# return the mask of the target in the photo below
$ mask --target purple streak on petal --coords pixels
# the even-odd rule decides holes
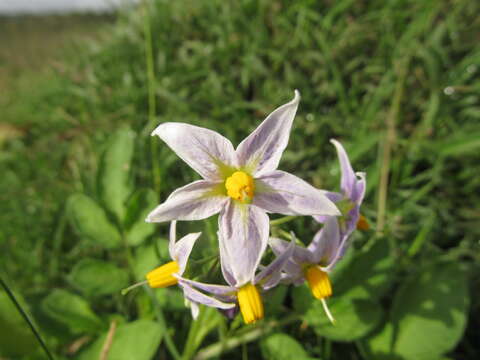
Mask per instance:
[[[295,239],[294,237],[284,252],[276,257],[276,259],[266,267],[258,274],[256,275],[253,283],[255,284],[261,281],[262,279],[270,277],[274,274],[280,272],[286,263],[292,256],[295,248]],[[280,280],[280,278],[277,279]]]
[[[349,198],[351,198],[352,192],[356,181],[356,177],[351,165],[347,154],[343,146],[335,139],[331,139],[330,142],[336,147],[337,153],[339,159],[341,170],[341,189],[344,194]]]
[[[229,198],[227,196],[219,195],[215,191],[218,184],[203,180],[198,180],[176,190],[169,196],[165,202],[155,208],[148,216],[146,222],[161,222],[175,220],[200,220],[211,216],[219,212],[225,205]]]
[[[204,294],[197,290],[196,290],[187,284],[179,282],[179,284],[182,288],[185,296],[189,301],[198,303],[203,304],[207,306],[212,307],[223,309],[229,309],[236,306],[235,303],[226,303],[219,300],[213,297]]]
[[[236,282],[234,285],[238,287],[253,280],[256,269],[265,250],[267,245],[269,233],[269,219],[266,213],[261,209],[253,205],[242,204],[232,200],[220,214],[219,219],[219,230],[221,233],[219,240],[222,244],[224,252],[221,258],[222,262],[227,261],[226,266],[231,270]]]
[[[179,265],[180,269],[178,274],[182,275],[185,270],[186,265],[191,252],[196,240],[198,239],[201,234],[200,232],[198,233],[191,233],[187,235],[181,239],[175,244],[174,249],[174,258]]]
[[[300,95],[296,89],[294,99],[276,109],[246,138],[239,145],[236,150],[240,167],[248,168],[254,175],[259,176],[265,173],[275,170],[278,166],[281,156],[287,145],[292,125],[298,106],[300,99]]]
[[[307,248],[312,253],[314,262],[316,264],[325,264],[325,266],[329,265],[337,255],[340,245],[340,234],[338,221],[336,217],[330,217],[325,223],[322,229],[319,230],[315,235],[312,241]]]
[[[177,275],[173,275],[179,280],[179,283],[188,285],[210,293],[216,295],[225,296],[229,297],[237,291],[235,287],[220,285],[209,284],[187,279]]]
[[[229,258],[229,255],[225,247],[225,242],[222,238],[221,240],[222,234],[220,231],[217,231],[217,237],[219,241],[219,245],[221,264],[221,268],[223,276],[226,282],[231,286],[235,286],[236,282],[231,265],[234,261]]]
[[[171,221],[169,235],[169,247],[168,247],[170,258],[173,259],[175,258],[175,253],[176,233],[176,225],[177,221],[176,220],[172,220],[174,221]]]
[[[277,170],[255,179],[256,189],[252,204],[253,204],[270,212],[288,215],[340,215],[340,213],[332,201],[328,199],[325,193],[315,188],[296,176],[282,171]]]
[[[233,167],[238,167],[237,157],[233,147],[230,141],[221,135],[211,130],[183,123],[171,123],[167,122],[160,125],[152,132],[152,136],[157,135],[181,158],[205,179],[213,181],[223,180],[223,175],[220,167],[225,165]]]

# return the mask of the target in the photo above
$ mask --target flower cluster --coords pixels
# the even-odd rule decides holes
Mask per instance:
[[[292,125],[300,100],[299,92],[295,90],[295,98],[276,109],[246,138],[235,149],[230,141],[214,131],[182,123],[163,123],[151,133],[160,137],[174,152],[197,172],[202,178],[176,190],[161,204],[148,215],[146,222],[164,222],[171,221],[169,250],[172,261],[155,269],[146,275],[149,287],[156,288],[178,285],[191,305],[192,315],[196,319],[199,304],[217,308],[231,316],[240,310],[245,323],[252,323],[264,317],[262,293],[282,283],[300,284],[306,281],[315,297],[323,301],[327,314],[331,318],[324,300],[333,293],[328,274],[345,252],[349,237],[358,224],[364,229],[367,225],[359,210],[365,191],[365,174],[354,172],[344,149],[339,142],[331,140],[337,151],[341,167],[341,193],[335,193],[317,189],[294,175],[277,169],[281,156],[287,145]],[[218,240],[221,270],[226,284],[208,284],[183,276],[189,256],[200,233],[190,234],[176,242],[176,222],[205,219],[218,213]],[[290,242],[270,236],[270,225],[268,213],[274,213],[295,216],[310,216],[322,225],[310,244],[306,247],[297,242],[292,232]],[[267,267],[259,264],[269,245],[276,257]]]

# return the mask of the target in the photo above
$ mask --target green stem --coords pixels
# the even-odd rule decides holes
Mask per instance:
[[[164,329],[164,337],[166,346],[172,356],[176,360],[181,360],[181,357],[178,351],[168,330],[165,318],[162,310],[160,305],[157,300],[151,288],[144,286],[147,292],[151,298],[155,308],[157,320]]]
[[[54,358],[42,338],[40,334],[35,327],[33,323],[27,314],[23,309],[17,300],[13,293],[8,286],[0,276],[0,282],[2,286],[5,290],[10,299],[17,309],[29,326],[34,335],[49,359],[54,360]]]
[[[287,216],[272,220],[270,222],[271,227],[272,226],[277,226],[288,222],[293,220],[298,217],[296,216]]]

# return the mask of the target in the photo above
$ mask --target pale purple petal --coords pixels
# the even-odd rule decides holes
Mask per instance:
[[[213,297],[206,295],[186,284],[178,282],[182,288],[185,296],[189,301],[205,305],[211,307],[222,309],[229,309],[234,307],[237,305],[234,303],[226,303],[219,300]]]
[[[260,273],[256,275],[253,283],[255,284],[261,281],[266,278],[268,278],[275,274],[279,274],[282,269],[288,260],[292,257],[295,247],[295,239],[294,237],[288,246],[285,251],[276,257],[277,258],[267,266],[262,269]],[[271,287],[277,285],[275,284],[269,284]],[[279,276],[277,283],[280,279]]]
[[[183,123],[174,123],[168,122],[160,125],[152,132],[152,136],[157,135],[182,159],[205,179],[214,181],[223,180],[225,167],[238,167],[236,155],[233,146],[230,141],[221,135],[211,130]]]
[[[225,242],[222,238],[221,240],[222,234],[220,231],[217,231],[217,235],[219,242],[219,247],[221,263],[221,268],[223,276],[226,282],[231,286],[235,286],[236,282],[231,265],[233,261],[229,258],[229,255],[225,247]]]
[[[313,257],[310,251],[306,248],[295,245],[294,248],[293,253],[290,260],[300,265],[306,263],[313,263]],[[282,254],[287,251],[291,243],[286,241],[279,238],[271,237],[269,240],[269,244],[276,256],[280,256]]]
[[[191,233],[187,235],[178,241],[174,246],[174,258],[177,262],[180,268],[178,274],[182,275],[185,270],[186,265],[191,252],[196,240],[198,239],[201,234],[200,232],[198,233]]]
[[[338,221],[336,217],[330,217],[325,223],[322,229],[319,230],[315,235],[311,243],[309,244],[308,249],[313,255],[314,263],[324,266],[330,265],[334,258],[336,257],[341,245],[340,233]]]
[[[353,187],[351,195],[351,200],[357,204],[361,204],[363,200],[365,194],[366,182],[366,174],[363,172],[358,172],[356,173],[355,174],[357,179]]]
[[[261,209],[253,205],[242,204],[232,200],[220,213],[219,220],[219,230],[221,234],[218,240],[222,242],[223,250],[221,258],[222,262],[227,262],[226,266],[231,270],[232,274],[236,281],[234,285],[238,287],[253,280],[256,269],[265,250],[267,245],[269,233],[269,220],[267,214]]]
[[[209,284],[196,281],[184,278],[175,274],[174,276],[179,280],[179,283],[188,285],[189,286],[194,287],[212,294],[217,295],[228,297],[229,296],[233,296],[236,291],[235,287],[220,285]]]
[[[332,201],[328,199],[324,191],[320,191],[296,176],[283,171],[277,170],[255,179],[255,195],[251,203],[270,212],[288,215],[340,215],[340,213]]]
[[[219,187],[223,185],[203,180],[198,180],[176,190],[168,197],[166,201],[153,210],[148,216],[146,222],[161,222],[175,220],[200,220],[211,216],[219,212],[226,204],[229,198],[219,193]]]
[[[175,258],[175,253],[176,233],[176,225],[177,221],[176,220],[172,220],[174,221],[171,221],[169,235],[169,247],[168,247],[170,258],[173,259]]]
[[[246,168],[253,174],[258,176],[277,169],[281,156],[287,145],[292,125],[298,106],[300,99],[300,95],[296,89],[294,99],[276,109],[246,138],[239,145],[236,150],[240,167]]]
[[[336,203],[343,199],[343,195],[339,193],[335,192],[323,191],[324,195],[330,200],[334,203]],[[318,222],[323,224],[330,216],[328,215],[314,215],[313,218]]]
[[[337,153],[339,159],[341,170],[341,189],[344,194],[349,198],[351,198],[352,191],[356,181],[356,177],[352,167],[349,160],[348,156],[343,146],[335,139],[331,139],[330,142],[336,147]]]

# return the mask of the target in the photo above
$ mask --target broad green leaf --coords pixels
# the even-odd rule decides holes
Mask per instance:
[[[92,310],[87,302],[81,297],[61,289],[54,289],[42,302],[42,309],[48,316],[69,327],[73,333],[81,333],[85,332],[90,333],[95,333],[103,329],[103,323]]]
[[[119,293],[121,289],[127,287],[129,283],[129,276],[126,270],[119,268],[114,264],[95,259],[86,258],[79,261],[73,268],[69,276],[69,279],[73,286],[75,286],[87,295],[92,296],[97,296],[115,293]]]
[[[144,280],[147,273],[160,265],[160,264],[154,245],[142,245],[135,249],[134,261],[133,270],[137,281]]]
[[[392,280],[395,269],[395,260],[390,251],[389,243],[386,238],[379,238],[371,247],[356,254],[353,258],[349,266],[334,280],[332,278],[332,283],[334,295],[345,296],[354,299],[371,299],[378,300],[388,291],[392,284]]]
[[[319,335],[332,340],[341,341],[351,341],[359,339],[367,335],[375,329],[381,321],[383,314],[382,308],[377,302],[360,299],[351,299],[344,297],[334,297],[326,300],[330,310],[336,321],[334,325],[330,323],[319,300],[315,300],[305,315],[304,318],[308,325],[312,326],[315,332]]]
[[[148,320],[138,320],[130,323],[119,325],[113,335],[112,343],[108,355],[108,360],[150,360],[156,352],[164,333],[162,327],[156,322]],[[98,359],[108,334],[104,334],[97,339],[90,347],[80,354],[78,360],[87,360]]]
[[[11,357],[17,357],[33,353],[37,348],[37,342],[27,323],[20,314],[6,293],[0,290],[0,356]],[[19,294],[14,294],[24,310],[29,313],[28,307]]]
[[[126,238],[129,245],[135,246],[140,244],[155,232],[155,224],[145,222],[147,215],[153,210],[156,205],[158,205],[157,196],[153,190],[149,189],[142,189],[144,190],[137,191],[128,202],[128,208],[125,222]]]
[[[420,274],[416,274],[406,281],[395,296],[392,309],[391,320],[395,329],[393,352],[406,359],[427,360],[434,360],[453,348],[462,337],[466,325],[469,303],[469,296],[467,286],[466,271],[458,264],[441,264],[431,267]]]
[[[130,168],[134,151],[134,147],[135,133],[127,127],[122,127],[110,136],[107,146],[102,156],[98,178],[101,198],[107,208],[116,215],[121,223],[124,219],[126,208],[125,203],[132,191],[130,179]]]
[[[119,246],[121,243],[121,237],[118,231],[109,221],[103,209],[93,200],[89,197],[83,194],[77,193],[78,194],[71,195],[67,201],[67,212],[70,222],[79,235],[80,236],[89,240],[93,243],[109,248],[113,248]]]
[[[293,306],[295,310],[299,313],[304,314],[309,310],[313,303],[317,301],[313,296],[308,286],[304,282],[304,284],[292,288],[292,294]]]
[[[268,336],[262,339],[260,344],[262,355],[265,360],[288,360],[308,357],[307,353],[299,342],[290,336],[286,334],[282,333],[276,333]]]
[[[160,306],[170,311],[185,311],[186,308],[183,293],[176,285],[175,287],[165,288],[156,290],[156,297]]]

